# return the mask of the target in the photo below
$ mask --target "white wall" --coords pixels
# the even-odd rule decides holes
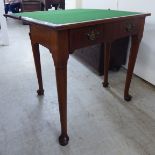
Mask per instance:
[[[70,9],[81,8],[82,4],[82,0],[65,0],[65,9]]]
[[[0,0],[0,23],[1,27],[0,32],[0,45],[8,45],[9,44],[8,35],[6,21],[5,17],[3,16],[4,12],[4,4],[2,0]]]
[[[76,8],[81,8],[82,6],[82,0],[76,0]]]
[[[72,9],[76,8],[76,0],[65,0],[65,9]]]
[[[113,9],[117,9],[117,0],[82,0],[82,8],[91,8],[106,9],[110,9],[108,8]]]
[[[132,11],[141,12],[148,12],[152,14],[151,17],[147,17],[145,27],[144,34],[140,47],[138,55],[137,60],[135,67],[134,73],[147,81],[155,85],[155,1],[153,0],[108,0],[97,0],[93,1],[87,0],[83,0],[82,4],[82,8],[101,8],[105,9],[106,8],[115,9]]]

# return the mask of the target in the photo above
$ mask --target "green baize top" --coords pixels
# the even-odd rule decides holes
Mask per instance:
[[[92,21],[105,19],[110,18],[115,18],[119,17],[130,16],[139,14],[141,13],[134,12],[122,11],[110,10],[92,9],[72,9],[70,10],[56,10],[44,11],[26,12],[20,13],[16,13],[15,16],[20,17],[24,19],[26,18],[27,19],[36,20],[42,22],[44,22],[61,25],[66,24],[72,24],[76,23],[87,22]]]

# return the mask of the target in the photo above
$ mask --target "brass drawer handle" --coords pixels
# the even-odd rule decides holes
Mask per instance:
[[[132,23],[128,23],[126,27],[126,32],[132,32],[135,28],[136,25]]]
[[[86,34],[89,40],[93,41],[97,39],[97,38],[100,34],[101,33],[95,30],[91,30],[91,32],[87,34]]]

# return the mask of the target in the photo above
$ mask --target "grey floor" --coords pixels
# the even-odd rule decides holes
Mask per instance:
[[[85,155],[155,155],[155,88],[136,77],[133,78],[132,84],[130,90],[133,96],[133,100],[130,102],[125,102],[123,99],[123,93],[126,71],[122,69],[119,73],[110,73],[110,86],[107,90],[102,87],[102,77],[99,77],[86,67],[71,56],[68,63],[68,131],[70,138],[69,146],[64,147],[60,146],[57,140],[60,130],[57,95],[56,91],[55,76],[52,58],[47,49],[41,47],[41,55],[45,93],[44,97],[38,97],[36,94],[37,84],[30,43],[28,34],[29,30],[27,25],[26,27],[19,22],[7,18],[9,32],[10,46],[0,47],[0,155]]]

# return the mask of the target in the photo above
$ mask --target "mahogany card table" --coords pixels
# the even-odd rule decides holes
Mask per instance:
[[[123,11],[94,9],[73,9],[71,10],[65,10],[26,12],[15,14],[5,16],[13,18],[20,19],[29,24],[30,30],[30,36],[35,65],[39,88],[37,92],[39,96],[44,94],[42,79],[41,66],[40,59],[39,44],[40,44],[49,49],[54,62],[55,67],[57,87],[59,107],[61,128],[61,133],[59,139],[59,143],[64,146],[68,144],[69,138],[67,131],[67,62],[70,54],[74,52],[74,50],[88,46],[100,43],[104,43],[104,79],[103,86],[108,88],[108,70],[109,64],[111,43],[116,40],[127,36],[131,36],[131,46],[126,79],[124,93],[124,98],[127,102],[131,100],[131,96],[129,93],[129,89],[136,60],[137,55],[139,47],[143,34],[145,21],[145,17],[152,15],[149,13],[143,13]]]

